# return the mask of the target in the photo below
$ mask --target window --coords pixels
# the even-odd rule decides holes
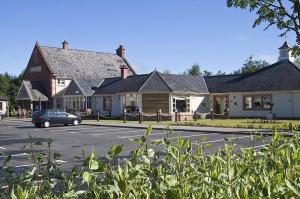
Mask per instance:
[[[57,79],[57,85],[65,85],[65,80],[63,79]]]
[[[3,110],[3,102],[0,102],[0,110]]]
[[[127,112],[135,112],[137,109],[137,94],[126,94],[125,97],[125,107]]]
[[[104,97],[103,98],[103,110],[110,111],[112,106],[112,100],[111,96],[106,96]]]
[[[261,96],[254,96],[254,109],[261,109],[262,107],[262,101]]]
[[[30,72],[41,72],[41,66],[32,66],[34,67],[30,67]]]
[[[253,96],[245,96],[244,99],[244,109],[247,110],[271,110],[272,108],[272,96],[270,95],[255,95]]]
[[[182,96],[184,97],[174,97],[173,100],[173,111],[174,113],[177,109],[178,112],[190,112],[190,100],[188,96],[186,97]]]

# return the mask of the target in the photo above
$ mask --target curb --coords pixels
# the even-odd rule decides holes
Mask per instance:
[[[180,128],[176,128],[176,126],[170,126],[171,129],[173,129],[173,131],[180,131],[199,132],[207,132],[225,134],[250,134],[254,132],[256,131],[254,129],[250,129],[239,131],[227,131],[204,129],[203,130],[195,129]],[[142,129],[146,129],[149,127],[143,126],[128,126],[115,124],[82,124],[80,125],[99,126],[111,127],[128,128]],[[273,134],[272,130],[267,129],[263,129],[261,130],[257,130],[258,133],[262,133],[265,135],[273,135]],[[164,130],[167,128],[165,127],[152,127],[152,129],[157,130]],[[294,134],[290,132],[281,132],[283,133],[287,136],[291,136]]]

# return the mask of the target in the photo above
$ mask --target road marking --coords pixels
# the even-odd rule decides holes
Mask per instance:
[[[74,134],[80,133],[75,131],[72,131],[68,132],[65,133]]]
[[[141,135],[128,136],[120,137],[120,136],[117,138],[123,139],[135,137],[139,137],[144,135],[142,133]],[[161,132],[163,133],[159,133],[151,134],[150,136],[156,135],[167,134],[167,132]]]
[[[5,150],[7,149],[4,147],[0,147],[0,149]]]
[[[167,139],[178,139],[179,137],[183,138],[196,137],[204,136],[209,135],[220,134],[218,133],[209,133],[205,134],[201,134],[193,135],[183,136],[171,137]],[[150,140],[153,141],[159,141],[159,139],[154,139],[156,140]]]
[[[11,157],[15,157],[24,156],[28,156],[31,154],[25,153],[22,153],[18,154],[12,154]],[[3,155],[5,156],[0,156],[0,158],[5,158],[9,156],[7,155]]]
[[[220,142],[225,141],[225,138],[221,139],[209,141],[203,142],[201,142],[205,144],[210,143]],[[241,139],[250,137],[252,136],[242,136],[240,137],[234,137],[230,138],[226,137],[229,139],[234,139],[232,140],[236,139],[239,140],[237,139]],[[199,143],[193,143],[191,144],[199,145]]]
[[[66,163],[68,161],[61,160],[57,159],[59,160],[56,160],[53,162],[58,163]]]
[[[246,149],[257,148],[261,148],[269,144],[262,144],[264,145],[260,145],[248,147],[244,148]]]
[[[35,164],[25,164],[23,165],[18,165],[14,167],[16,168],[29,167],[35,166]]]
[[[142,133],[141,130],[142,129],[133,131],[119,132],[109,133],[95,134],[91,134],[89,135],[95,136],[106,135],[121,134],[125,134],[129,133],[138,132]]]
[[[81,131],[82,129],[82,132],[91,132],[106,131],[112,131],[124,129],[125,128],[112,128],[102,129],[104,128],[99,129],[88,127],[78,128],[74,127],[76,128],[59,129],[49,129],[49,131],[54,132],[69,131],[76,131],[74,130],[78,131],[76,130]],[[84,130],[88,130],[91,129],[90,131],[86,131]]]

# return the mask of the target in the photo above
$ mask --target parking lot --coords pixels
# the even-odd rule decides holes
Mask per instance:
[[[29,135],[33,138],[30,140],[34,143],[41,143],[43,144],[34,146],[34,152],[47,152],[47,142],[50,137],[53,141],[51,148],[55,152],[59,153],[61,156],[58,161],[64,170],[69,170],[75,166],[82,164],[83,148],[86,155],[92,150],[101,157],[105,157],[111,146],[116,145],[124,144],[124,150],[121,154],[120,158],[128,156],[132,150],[137,146],[131,139],[138,138],[144,134],[145,129],[117,127],[84,125],[74,126],[55,126],[48,128],[35,128],[30,121],[22,121],[15,119],[5,119],[0,122],[0,161],[3,162],[8,155],[12,155],[12,160],[11,164],[18,170],[22,171],[33,166],[29,158],[31,149],[21,150],[23,146],[30,144]],[[211,147],[207,149],[207,153],[215,152],[219,147],[223,147],[225,143],[225,138],[234,138],[233,141],[237,146],[237,150],[242,147],[246,148],[251,147],[253,143],[250,134],[238,134],[196,131],[174,131],[170,136],[170,140],[175,140],[180,136],[184,138],[189,138],[193,144],[197,145],[197,141],[206,138],[205,143],[211,144]],[[150,137],[150,141],[154,141],[166,136],[166,131],[154,129]],[[270,137],[266,136],[263,140],[255,141],[255,147],[259,148],[267,144]]]

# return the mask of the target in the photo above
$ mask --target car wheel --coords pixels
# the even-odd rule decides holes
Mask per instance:
[[[76,118],[74,121],[73,119],[73,125],[76,126],[80,123],[79,122]]]
[[[44,128],[46,128],[50,127],[50,122],[49,121],[45,121],[44,124]]]

